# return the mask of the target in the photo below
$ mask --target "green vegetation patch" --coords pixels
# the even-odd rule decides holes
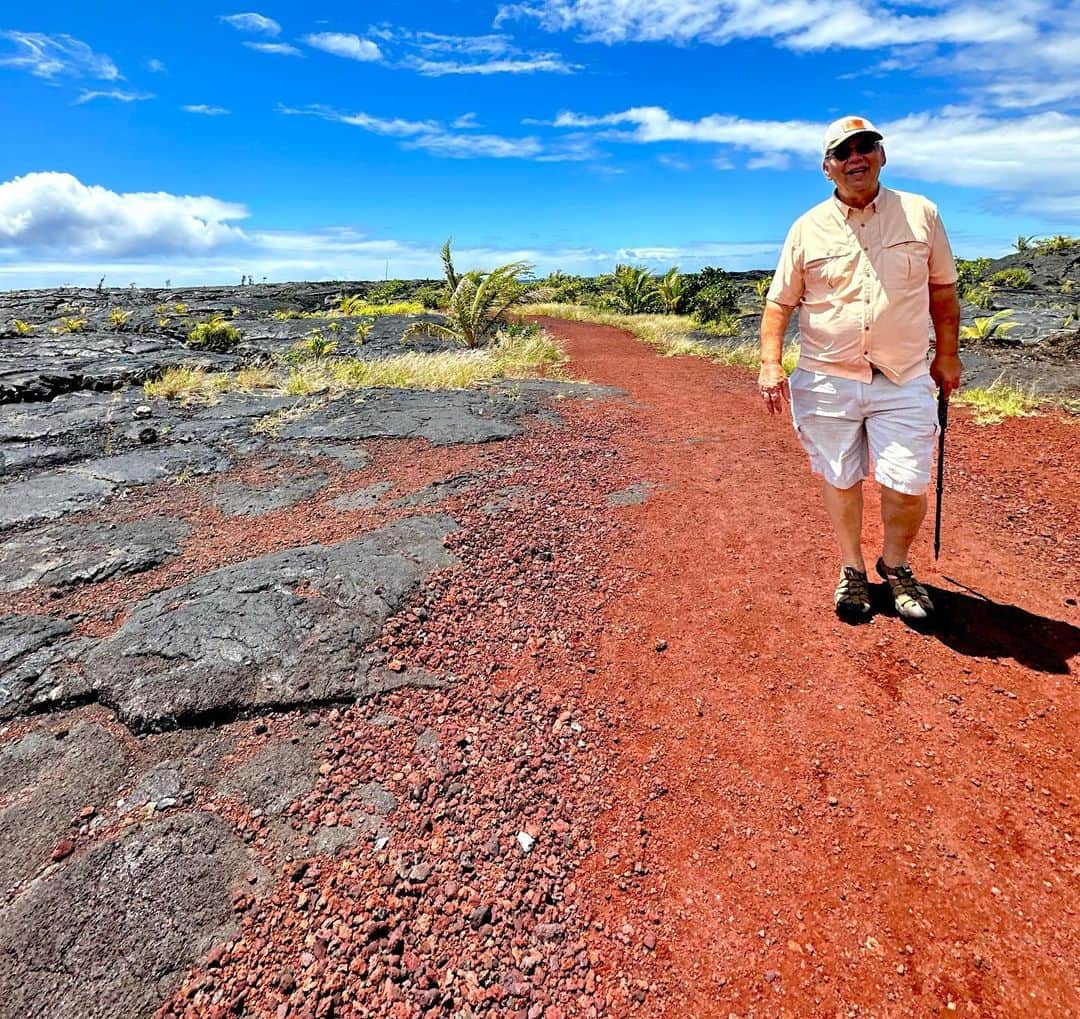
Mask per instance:
[[[1000,378],[988,387],[977,387],[965,388],[952,397],[957,403],[972,407],[974,414],[974,423],[981,425],[997,423],[1007,418],[1031,416],[1037,411],[1041,402],[1031,389],[1022,389]]]

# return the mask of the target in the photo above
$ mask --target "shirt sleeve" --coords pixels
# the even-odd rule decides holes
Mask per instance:
[[[933,217],[933,223],[930,240],[929,267],[929,284],[934,285],[946,285],[955,283],[958,278],[953,254],[944,227],[939,216],[935,210]]]
[[[804,280],[802,268],[802,256],[797,222],[789,231],[785,240],[774,276],[766,296],[767,300],[775,303],[792,307],[799,305],[804,294]]]

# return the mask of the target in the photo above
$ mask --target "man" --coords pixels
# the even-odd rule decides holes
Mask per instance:
[[[784,399],[790,398],[794,425],[815,473],[822,475],[825,509],[839,543],[843,565],[833,604],[842,618],[863,619],[872,611],[862,547],[863,482],[872,460],[880,488],[884,541],[875,569],[889,585],[897,612],[908,619],[925,619],[934,609],[930,598],[911,570],[907,555],[925,517],[932,456],[937,430],[935,382],[946,399],[959,386],[962,366],[957,354],[959,318],[955,263],[935,205],[921,196],[882,188],[878,180],[886,161],[882,135],[868,119],[849,115],[830,124],[824,137],[823,173],[834,185],[833,196],[798,218],[787,236],[762,317],[760,391],[769,413],[779,413]],[[781,366],[782,342],[790,317],[798,307],[801,351],[798,367],[788,381]],[[934,359],[927,364],[930,321],[936,337]]]

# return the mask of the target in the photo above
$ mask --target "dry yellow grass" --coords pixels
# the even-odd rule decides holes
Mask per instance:
[[[721,364],[742,367],[755,372],[760,369],[760,351],[757,343],[723,344],[711,345],[694,338],[692,333],[701,329],[691,316],[669,315],[627,315],[603,312],[580,305],[550,304],[536,304],[514,309],[517,313],[592,322],[616,327],[629,331],[665,356],[695,356],[705,358]],[[798,362],[798,346],[792,345],[785,349],[783,359],[784,369],[790,374]]]

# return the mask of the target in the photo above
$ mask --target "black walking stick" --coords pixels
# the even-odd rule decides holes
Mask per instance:
[[[939,389],[937,408],[938,419],[940,428],[938,449],[934,549],[935,560],[939,558],[941,530],[941,516],[944,470],[945,437],[948,417],[948,399],[945,395],[943,390]]]

